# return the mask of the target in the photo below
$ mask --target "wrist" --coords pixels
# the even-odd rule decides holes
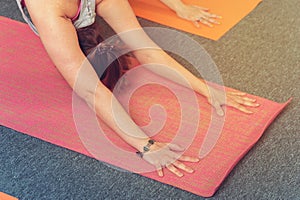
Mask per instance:
[[[177,13],[179,13],[183,11],[185,9],[186,5],[180,0],[159,0],[171,9]]]
[[[185,15],[186,11],[188,7],[186,4],[181,3],[181,4],[176,5],[176,8],[175,6],[174,10],[177,14],[177,15],[181,16]]]
[[[144,138],[142,139],[138,139],[138,141],[136,141],[135,145],[132,146],[138,151],[141,152],[143,152],[144,145],[145,147],[147,145],[149,140],[151,140],[151,138]]]
[[[155,141],[156,140],[151,139],[150,138],[145,146],[143,146],[142,150],[137,151],[136,153],[139,157],[143,158],[144,154],[150,151],[151,146],[154,145]]]

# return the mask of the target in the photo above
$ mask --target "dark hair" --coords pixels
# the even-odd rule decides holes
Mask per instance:
[[[92,25],[83,28],[77,29],[78,40],[82,51],[87,56],[92,53],[95,53],[96,47],[102,48],[101,52],[97,53],[97,55],[92,59],[95,60],[96,58],[96,62],[92,62],[90,61],[94,68],[100,80],[112,91],[114,87],[119,79],[128,69],[126,58],[129,55],[123,55],[117,58],[113,52],[114,51],[118,51],[118,47],[109,48],[106,48],[110,46],[103,44],[103,39],[100,34],[101,30],[100,26],[96,20]],[[105,70],[103,73],[104,68],[109,64],[107,63],[111,63]]]

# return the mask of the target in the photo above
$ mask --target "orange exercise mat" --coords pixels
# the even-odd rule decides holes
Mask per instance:
[[[0,200],[18,200],[18,199],[5,193],[1,192],[0,193]]]
[[[278,103],[249,94],[248,96],[256,99],[261,106],[253,110],[254,114],[250,115],[244,114],[232,108],[227,108],[226,117],[215,116],[213,110],[204,97],[199,95],[191,95],[191,91],[159,76],[137,67],[138,71],[134,78],[118,97],[120,101],[124,106],[128,105],[128,111],[135,122],[148,134],[153,134],[153,130],[158,130],[153,137],[159,141],[169,142],[177,138],[176,142],[187,147],[186,154],[194,156],[198,156],[203,144],[207,141],[208,132],[220,134],[212,150],[197,163],[189,163],[196,171],[192,174],[186,174],[181,178],[175,176],[165,169],[165,177],[159,177],[155,171],[146,171],[147,162],[135,155],[135,150],[122,140],[105,124],[96,118],[95,114],[82,99],[76,98],[71,89],[52,63],[39,39],[26,24],[2,17],[0,17],[0,124],[18,131],[54,144],[86,155],[166,184],[206,197],[212,196],[233,168],[261,137],[264,131],[288,103]],[[139,83],[145,83],[130,96],[129,89]],[[135,70],[129,70],[126,76],[130,76]],[[172,90],[162,85],[169,85]],[[217,123],[213,125],[213,118]],[[236,184],[231,180],[229,184]],[[101,126],[103,132],[99,131]],[[191,146],[186,146],[187,142]]]
[[[136,15],[143,18],[165,25],[194,34],[208,38],[214,40],[218,40],[229,30],[254,9],[262,0],[243,0],[245,1],[237,0],[181,0],[188,4],[209,8],[211,13],[217,14],[222,16],[221,23],[220,25],[216,25],[212,28],[203,25],[199,28],[195,27],[192,22],[179,18],[175,13],[165,5],[158,0],[129,0],[130,3]]]

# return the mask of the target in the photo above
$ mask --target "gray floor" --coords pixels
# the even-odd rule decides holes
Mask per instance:
[[[267,130],[261,139],[233,170],[212,199],[300,199],[300,100],[300,17],[299,13],[300,0],[265,0],[254,11],[231,30],[221,39],[216,42],[193,35],[189,35],[206,49],[217,64],[225,85],[279,102],[282,102],[293,96],[293,101],[279,116]],[[0,127],[0,190],[22,199],[204,199],[185,191],[153,181],[135,174],[117,171],[95,160],[25,135],[4,127]],[[18,20],[22,20],[14,0],[0,0],[0,15],[9,17]],[[140,19],[142,26],[160,26],[156,24]]]

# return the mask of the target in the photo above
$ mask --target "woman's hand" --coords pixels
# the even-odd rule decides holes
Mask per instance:
[[[183,5],[185,6],[181,6],[180,9],[177,9],[176,12],[178,16],[182,18],[193,22],[193,23],[196,27],[200,27],[199,23],[201,23],[210,27],[213,27],[214,24],[219,24],[221,23],[217,21],[217,19],[221,19],[222,17],[215,14],[210,13],[208,8],[205,8],[194,5]]]
[[[198,162],[199,160],[198,158],[181,155],[184,150],[183,148],[175,144],[169,144],[165,143],[155,142],[151,147],[149,151],[145,153],[144,152],[143,159],[145,160],[156,167],[159,176],[163,177],[163,168],[165,168],[166,167],[169,171],[173,173],[179,177],[181,177],[184,175],[183,172],[192,173],[195,171],[190,167],[186,166],[183,162]]]
[[[207,98],[209,103],[215,108],[218,115],[223,116],[224,114],[224,110],[223,112],[222,106],[225,105],[235,108],[243,112],[248,114],[252,114],[253,112],[248,109],[247,107],[258,107],[259,105],[260,104],[256,103],[256,99],[248,98],[246,95],[246,93],[240,92],[222,91],[224,90],[217,89],[212,86],[208,86],[209,95]]]

